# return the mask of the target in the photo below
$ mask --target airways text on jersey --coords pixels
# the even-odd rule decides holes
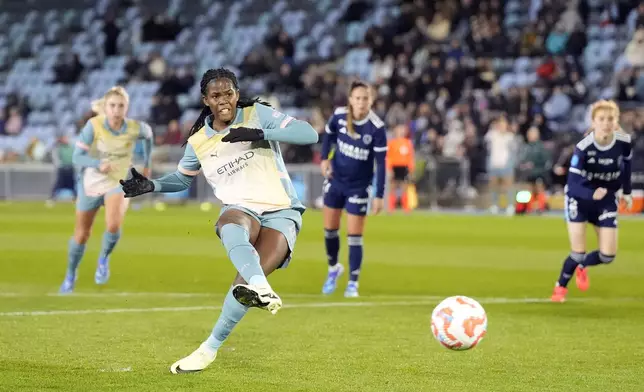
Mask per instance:
[[[255,156],[255,151],[247,151],[241,155],[234,157],[230,157],[227,162],[217,167],[216,172],[220,175],[225,175],[232,176],[248,167],[249,165],[249,160]],[[218,157],[218,154],[212,154],[211,157]],[[226,158],[225,155],[222,160]]]

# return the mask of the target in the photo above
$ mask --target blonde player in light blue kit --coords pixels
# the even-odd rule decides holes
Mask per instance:
[[[231,71],[222,68],[208,70],[203,76],[200,85],[204,107],[199,118],[191,130],[185,151],[176,172],[152,181],[132,169],[132,178],[121,182],[127,198],[150,192],[174,192],[187,189],[200,170],[214,190],[216,195],[224,204],[215,228],[238,274],[225,298],[221,314],[210,335],[192,354],[174,363],[170,369],[173,374],[201,371],[215,360],[218,349],[250,307],[265,309],[274,314],[282,307],[282,301],[269,284],[266,277],[276,269],[286,267],[292,255],[305,208],[299,200],[285,167],[278,142],[297,144],[312,144],[318,141],[317,132],[307,123],[274,110],[269,106],[257,100],[240,99],[237,79]]]
[[[95,275],[95,284],[105,284],[109,278],[109,258],[120,237],[122,222],[129,203],[122,191],[118,181],[126,176],[133,162],[135,143],[143,138],[144,154],[144,173],[150,175],[150,154],[152,146],[152,131],[148,124],[134,120],[125,117],[128,109],[129,97],[124,88],[117,86],[112,88],[100,99],[92,102],[92,109],[97,115],[89,120],[82,130],[73,154],[73,164],[81,169],[77,183],[76,219],[74,233],[69,245],[67,271],[59,293],[67,294],[73,292],[77,274],[77,270],[85,250],[85,245],[89,238],[96,214],[101,206],[105,206],[106,230],[103,236],[102,246]]]

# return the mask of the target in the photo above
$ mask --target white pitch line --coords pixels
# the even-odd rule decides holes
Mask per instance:
[[[194,306],[190,307],[158,307],[136,308],[121,308],[70,310],[19,311],[9,312],[0,312],[0,317],[26,317],[45,316],[68,315],[103,314],[126,313],[176,312],[212,311],[221,309],[221,306]],[[413,301],[395,301],[373,302],[324,302],[292,304],[286,304],[284,308],[330,308],[353,307],[373,307],[396,306],[423,306],[427,305],[431,306],[436,305],[437,299],[428,299]],[[551,301],[546,298],[480,298],[479,301],[483,303],[544,303]]]
[[[44,293],[12,292],[0,292],[0,298],[5,297],[13,298],[46,297],[77,298],[94,298],[117,297],[134,297],[185,298],[208,297],[220,297],[225,295],[225,292],[220,293],[214,292],[210,293],[200,292],[171,293],[165,292],[78,292],[62,295],[56,292]],[[284,294],[280,293],[283,296],[295,298],[310,298],[321,297],[323,294],[301,293]]]
[[[214,292],[210,293],[202,292],[178,292],[174,293],[168,292],[75,292],[71,294],[62,295],[56,292],[44,293],[14,292],[0,292],[0,298],[4,297],[17,298],[31,298],[46,297],[67,299],[80,298],[109,298],[132,297],[169,298],[221,298],[225,296],[225,292]],[[447,295],[440,296],[436,295],[392,294],[376,294],[374,295],[364,295],[360,297],[364,299],[433,300],[440,300],[445,299]],[[479,302],[498,303],[519,303],[542,302],[543,298],[532,298],[484,297],[478,297],[474,296]],[[644,298],[630,297],[587,297],[583,298],[574,298],[573,301],[585,301],[592,300],[626,302],[639,301],[644,300]],[[291,298],[295,299],[300,298],[312,299],[329,298],[322,294],[306,293],[287,293],[279,292],[280,296],[287,299]],[[460,295],[466,295],[462,293],[456,293]]]

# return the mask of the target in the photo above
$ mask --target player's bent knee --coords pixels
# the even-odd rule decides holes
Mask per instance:
[[[91,229],[87,230],[76,230],[74,234],[74,239],[76,243],[80,244],[84,244],[89,240],[91,233]]]
[[[249,233],[247,229],[240,225],[233,223],[226,223],[221,227],[220,232],[221,240],[227,252],[229,253],[235,248],[239,246],[251,246],[249,240]]]
[[[609,264],[613,262],[616,256],[617,255],[608,255],[601,252],[599,254],[599,260],[604,264]]]
[[[107,232],[115,234],[120,232],[120,228],[121,226],[120,222],[116,223],[111,223],[106,225],[106,230]]]

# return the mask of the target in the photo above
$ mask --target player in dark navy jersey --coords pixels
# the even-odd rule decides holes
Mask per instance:
[[[576,286],[583,291],[589,289],[589,280],[586,267],[611,263],[615,258],[617,250],[617,219],[620,195],[629,210],[632,206],[631,188],[631,160],[632,156],[630,136],[619,131],[619,110],[615,102],[601,100],[591,107],[592,129],[576,146],[571,161],[565,193],[565,214],[571,247],[571,252],[565,261],[551,298],[553,302],[565,302],[568,282],[576,272]],[[586,254],[586,221],[594,225],[598,236],[599,249]]]
[[[348,106],[337,108],[327,124],[325,138],[323,142],[321,169],[326,179],[324,187],[324,210],[325,242],[329,266],[328,275],[322,291],[325,295],[335,292],[338,278],[344,270],[343,264],[338,263],[338,255],[340,244],[338,233],[343,208],[347,213],[347,223],[350,275],[344,297],[358,297],[358,279],[363,256],[363,232],[370,199],[370,186],[374,177],[374,164],[375,162],[376,185],[375,193],[371,206],[372,213],[377,214],[383,209],[383,203],[386,170],[385,165],[387,146],[387,140],[384,122],[371,110],[373,100],[371,95],[370,86],[362,82],[353,82],[349,88]]]

